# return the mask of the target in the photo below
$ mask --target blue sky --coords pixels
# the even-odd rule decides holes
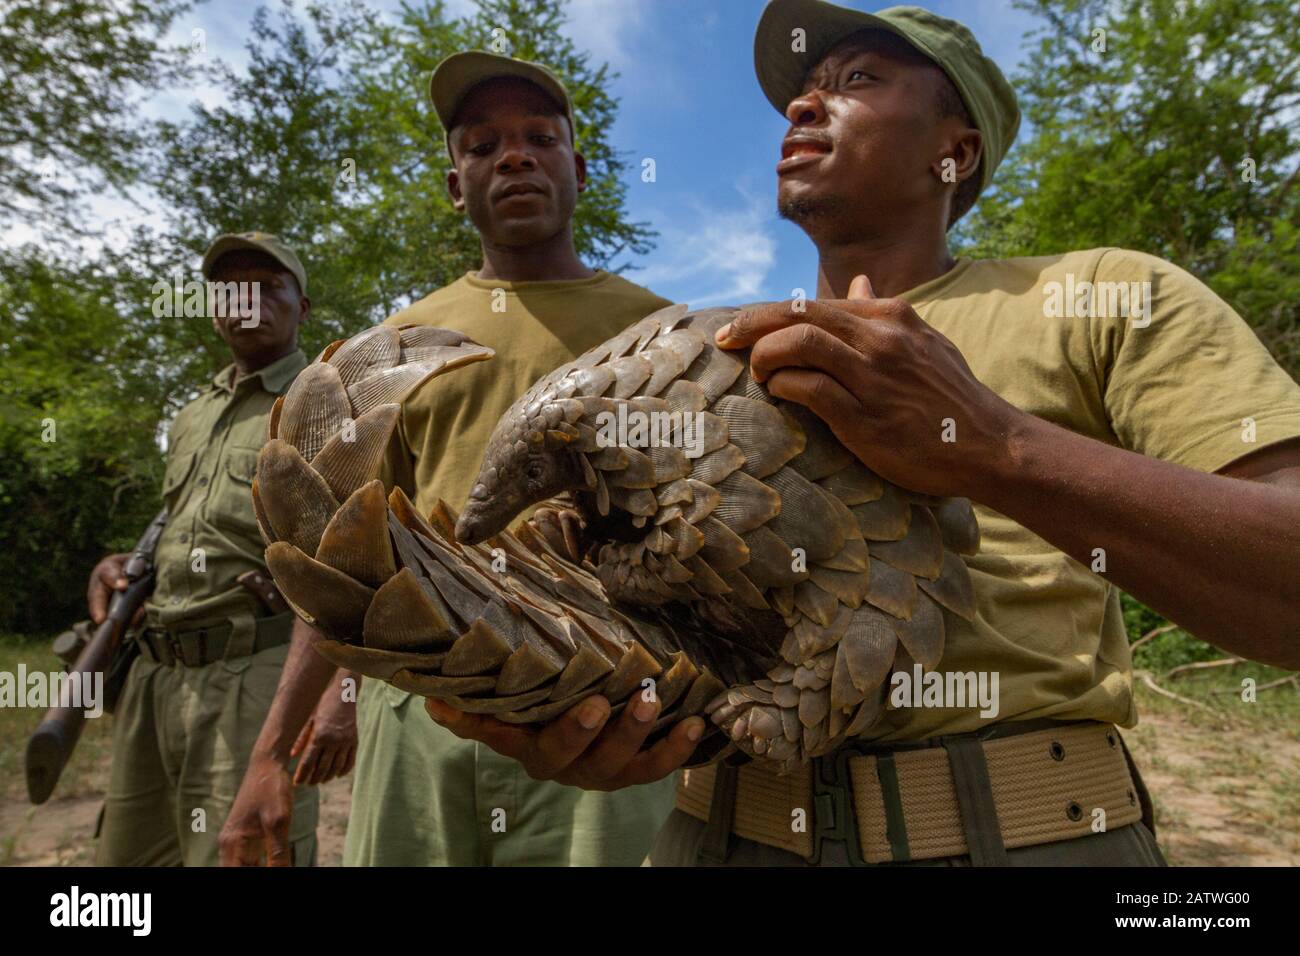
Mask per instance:
[[[645,222],[660,233],[654,251],[631,262],[628,277],[671,299],[701,305],[790,297],[797,287],[813,293],[816,275],[815,252],[801,231],[775,216],[775,166],[786,123],[762,96],[753,73],[751,39],[765,0],[569,0],[568,34],[583,48],[621,74],[612,88],[621,105],[611,140],[629,159],[628,211],[632,219]],[[987,53],[1009,74],[1022,58],[1022,38],[1035,21],[1006,0],[929,0],[930,10],[961,20],[973,30]],[[208,54],[236,66],[246,63],[247,26],[255,6],[245,0],[207,0],[175,24],[170,39],[188,44],[193,30],[204,29]],[[218,89],[178,89],[153,98],[144,108],[147,114],[181,120],[196,97],[212,107],[223,99]],[[102,200],[93,209],[102,220],[126,224],[163,215],[156,207],[142,214],[122,202]],[[641,181],[642,159],[655,159],[656,182]],[[380,11],[396,13],[400,0],[366,0]],[[450,14],[469,11],[473,0],[445,0]],[[873,11],[889,1],[844,0],[846,4]]]

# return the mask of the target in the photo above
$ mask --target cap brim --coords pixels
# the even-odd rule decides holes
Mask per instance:
[[[445,130],[449,132],[456,113],[467,94],[476,86],[488,80],[504,77],[516,77],[535,84],[553,97],[572,126],[573,121],[571,104],[567,92],[559,81],[551,74],[534,64],[480,51],[468,51],[451,55],[438,64],[430,78],[429,95],[435,110]]]
[[[301,272],[301,266],[295,264],[262,243],[235,235],[226,235],[218,238],[206,251],[201,264],[201,272],[205,279],[210,279],[211,270],[220,258],[229,253],[237,251],[253,251],[266,255],[278,263],[288,272],[295,277],[301,291],[305,294],[306,280],[305,273]]]
[[[773,0],[764,10],[756,30],[754,42],[754,63],[758,82],[769,102],[783,115],[791,101],[801,93],[807,72],[837,43],[856,32],[866,29],[880,29],[900,37],[930,59],[934,56],[895,25],[870,13],[847,9],[819,0]],[[805,49],[801,53],[794,50],[795,30],[804,30]]]

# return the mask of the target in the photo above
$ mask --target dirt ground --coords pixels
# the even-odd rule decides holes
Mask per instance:
[[[1293,728],[1278,727],[1266,734],[1254,723],[1225,722],[1161,702],[1143,702],[1141,724],[1125,734],[1155,801],[1159,842],[1172,865],[1255,865],[1292,866],[1300,864],[1300,743]],[[11,865],[88,865],[94,860],[91,840],[108,766],[107,748],[99,740],[92,759],[71,778],[67,796],[57,796],[40,808],[28,806],[15,786],[6,787],[0,806],[0,863]],[[324,786],[320,829],[320,865],[340,864],[350,800],[350,777]]]

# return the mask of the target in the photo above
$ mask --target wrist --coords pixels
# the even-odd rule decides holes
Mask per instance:
[[[967,497],[1000,511],[999,503],[1007,494],[1018,479],[1024,476],[1027,462],[1034,445],[1037,426],[1043,423],[1034,416],[1019,409],[995,395],[995,406],[989,418],[989,425],[979,451],[971,460],[972,472],[968,478]]]
[[[272,764],[282,768],[287,768],[292,760],[290,753],[297,736],[286,740],[284,735],[277,733],[270,740],[259,739],[250,755],[250,764]]]

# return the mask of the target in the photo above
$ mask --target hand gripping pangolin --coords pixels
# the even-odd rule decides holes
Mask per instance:
[[[872,474],[807,408],[775,399],[748,375],[747,353],[717,349],[713,335],[737,310],[673,307],[657,312],[538,381],[500,418],[463,514],[439,503],[431,516],[420,516],[399,488],[387,495],[376,475],[403,398],[434,375],[493,355],[456,332],[424,327],[376,327],[326,349],[275,406],[253,493],[271,572],[295,611],[327,636],[317,647],[331,661],[461,709],[519,723],[545,723],[591,693],[605,694],[617,710],[635,693],[655,693],[662,706],[656,736],[680,719],[701,712],[713,719],[693,762],[716,759],[736,748],[789,769],[867,730],[883,715],[891,672],[934,667],[942,654],[947,616],[973,617],[975,596],[963,558],[978,549],[979,530],[968,500],[909,493]],[[513,533],[505,529],[527,507],[562,494],[570,496],[599,544],[594,563],[571,564],[526,524]]]

